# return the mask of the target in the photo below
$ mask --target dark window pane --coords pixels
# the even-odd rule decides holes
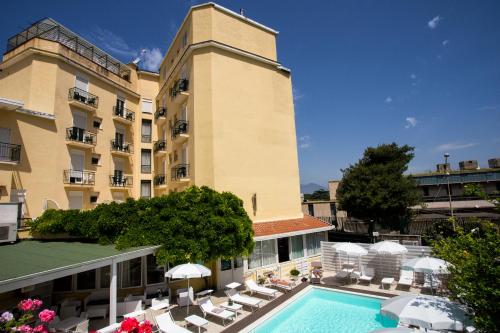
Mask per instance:
[[[231,260],[221,259],[221,271],[223,271],[230,270],[231,268]]]
[[[110,284],[110,266],[107,266],[100,268],[100,288],[109,288]]]
[[[56,279],[53,282],[53,291],[56,292],[63,292],[72,291],[72,275],[71,275]]]
[[[164,277],[165,272],[164,271],[164,266],[161,266],[157,265],[156,261],[156,257],[152,255],[148,255],[147,258],[147,284],[155,284],[164,282],[165,278]]]
[[[122,267],[121,272],[122,288],[134,287],[141,286],[141,258],[137,258],[122,263],[121,266]]]
[[[94,270],[84,272],[80,273],[77,274],[77,290],[82,290],[95,289],[96,287],[96,271]]]

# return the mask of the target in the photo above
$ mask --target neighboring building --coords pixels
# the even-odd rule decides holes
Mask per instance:
[[[220,260],[217,264],[214,280],[217,287],[270,267],[318,258],[320,240],[326,240],[326,233],[332,226],[315,218],[305,217],[301,210],[294,112],[290,71],[278,62],[276,50],[276,31],[213,3],[191,7],[163,59],[159,74],[139,70],[134,64],[123,64],[51,19],[39,21],[10,39],[8,49],[0,66],[0,119],[2,150],[0,165],[0,202],[23,201],[24,217],[37,217],[48,207],[90,209],[98,203],[159,195],[182,190],[191,185],[208,186],[218,191],[230,191],[242,199],[246,210],[254,223],[256,247],[249,259]]]
[[[340,180],[330,180],[328,183],[328,187],[330,200],[312,201],[302,201],[302,209],[303,213],[308,215],[313,216],[333,224],[338,225],[339,221],[347,218],[347,213],[344,211],[338,209],[338,203],[337,199],[336,194],[337,189],[340,183]]]

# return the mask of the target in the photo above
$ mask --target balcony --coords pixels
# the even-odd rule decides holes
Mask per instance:
[[[110,175],[110,186],[112,190],[127,190],[133,186],[133,177],[130,175],[122,175],[117,173],[114,175]]]
[[[188,181],[190,180],[189,176],[189,164],[179,164],[171,168],[171,180],[174,181]]]
[[[95,111],[98,107],[99,97],[76,87],[69,89],[68,98],[69,104],[88,111]]]
[[[133,154],[133,147],[132,143],[122,142],[118,140],[111,140],[111,152],[117,154],[117,155],[128,156],[132,154]]]
[[[159,124],[163,123],[166,119],[167,113],[167,108],[165,107],[158,107],[154,115],[155,120],[157,124]]]
[[[21,146],[19,145],[7,143],[0,142],[0,164],[17,164],[20,162]]]
[[[135,118],[135,112],[132,111],[128,109],[122,107],[114,106],[113,109],[113,119],[114,119],[123,123],[130,124],[134,122]]]
[[[189,127],[189,122],[185,120],[178,120],[174,125],[172,129],[172,140],[174,141],[181,142],[189,138],[189,133],[188,135]]]
[[[167,147],[166,140],[159,140],[154,143],[154,145],[153,149],[155,154],[159,154],[166,153],[167,151]]]
[[[153,181],[155,187],[166,187],[166,175],[164,174],[156,174]]]
[[[63,177],[63,181],[66,186],[73,187],[71,186],[78,187],[91,187],[95,185],[95,172],[91,171],[81,170],[75,170],[70,169],[64,170]]]
[[[97,140],[97,135],[84,129],[76,127],[69,127],[66,131],[66,140],[68,144],[85,148],[91,148],[96,146]]]
[[[171,99],[174,103],[179,104],[183,103],[188,97],[189,95],[188,91],[189,85],[189,80],[185,79],[181,79],[177,81],[176,81],[173,86],[170,90],[170,93]]]

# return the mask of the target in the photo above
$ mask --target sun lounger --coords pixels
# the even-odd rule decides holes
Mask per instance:
[[[271,278],[270,280],[271,286],[278,288],[279,288],[286,291],[290,291],[295,287],[295,283],[293,282],[289,282],[287,281],[274,278]]]
[[[401,270],[400,273],[400,279],[399,277],[398,285],[409,287],[413,284],[414,276],[414,275],[413,271],[409,270]]]
[[[261,302],[262,304],[263,300],[258,298],[242,295],[236,290],[234,289],[230,289],[225,292],[228,297],[234,302],[243,305],[249,306],[252,310],[252,312],[254,308],[259,308]]]
[[[361,276],[358,277],[358,281],[366,282],[366,283],[370,284],[373,278],[374,278],[375,272],[373,268],[369,267],[366,268],[362,267],[361,272]]]
[[[341,280],[345,280],[349,278],[350,278],[351,273],[354,271],[352,268],[344,268],[337,272],[337,273],[335,276],[335,278]]]
[[[162,333],[192,333],[192,332],[183,327],[180,326],[176,324],[172,316],[170,311],[167,312],[161,315],[155,317],[155,321],[158,328]]]
[[[250,290],[251,294],[256,293],[261,294],[267,296],[271,298],[276,297],[277,291],[273,289],[265,287],[258,286],[255,281],[251,280],[248,280],[244,282],[249,290]]]
[[[235,316],[235,312],[230,311],[223,309],[224,308],[214,306],[209,296],[208,298],[203,299],[198,302],[201,310],[202,311],[205,318],[206,318],[207,314],[217,317],[222,319],[223,326],[225,326],[225,320],[230,319],[234,319],[233,317]]]

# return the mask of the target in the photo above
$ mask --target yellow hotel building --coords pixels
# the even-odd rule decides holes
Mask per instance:
[[[43,19],[10,38],[0,68],[0,202],[23,202],[23,217],[35,218],[48,208],[75,209],[90,209],[99,203],[160,195],[182,190],[191,185],[206,185],[218,191],[230,191],[242,199],[249,215],[255,223],[255,236],[259,247],[273,247],[261,253],[275,253],[276,260],[261,257],[255,267],[286,261],[286,251],[303,241],[304,249],[309,246],[304,234],[323,233],[332,227],[320,221],[303,215],[300,200],[298,163],[291,74],[277,59],[276,38],[279,32],[211,2],[190,9],[168,49],[158,74],[141,70],[134,64],[124,64],[52,19]]]

